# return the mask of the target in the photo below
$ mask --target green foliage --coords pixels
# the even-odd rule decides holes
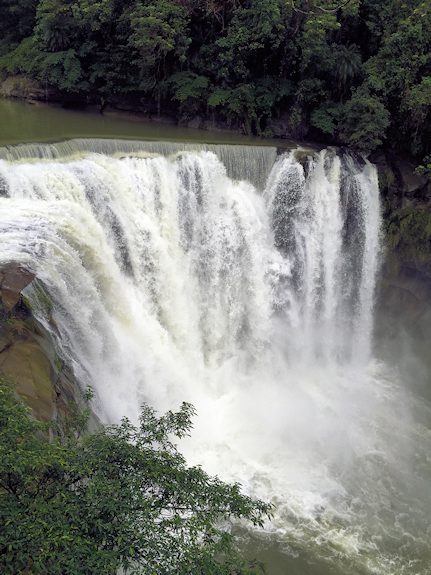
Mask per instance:
[[[175,99],[182,103],[187,101],[189,99],[199,99],[203,98],[207,89],[208,89],[209,82],[208,77],[200,76],[192,72],[181,72],[173,75],[169,80],[173,85]]]
[[[361,70],[361,57],[358,46],[354,45],[333,45],[333,54],[334,60],[333,73],[340,91],[344,91],[359,74]]]
[[[79,93],[92,99],[102,98],[106,103],[120,95],[147,108],[150,113],[167,111],[182,119],[210,115],[248,133],[265,134],[273,121],[282,116],[286,137],[308,137],[348,145],[367,153],[386,143],[420,159],[431,152],[431,3],[426,0],[351,0],[341,7],[333,0],[194,0],[93,0],[2,0],[0,7],[0,72],[29,76],[65,92]]]
[[[88,409],[81,412],[76,409],[61,426],[62,434],[54,425],[41,424],[30,417],[29,410],[14,397],[13,386],[2,380],[0,387],[0,572],[5,575],[21,573],[60,575],[115,574],[121,568],[128,574],[188,575],[252,573],[237,557],[233,537],[220,527],[234,518],[244,518],[259,526],[270,510],[269,506],[241,494],[239,484],[229,485],[209,476],[199,467],[187,467],[183,457],[176,449],[172,437],[181,438],[189,432],[194,411],[191,405],[184,403],[178,413],[169,412],[160,417],[148,406],[143,406],[138,427],[125,418],[120,424],[103,428],[91,435],[86,433]]]
[[[389,124],[389,114],[385,107],[377,98],[373,97],[366,93],[356,92],[346,104],[343,111],[343,120],[340,127],[340,135],[342,140],[351,146],[363,152],[368,153],[378,147],[382,142]]]
[[[411,87],[409,94],[407,96],[407,104],[410,109],[412,109],[431,106],[431,76],[423,77],[420,83]]]
[[[331,113],[331,109],[324,109],[317,109],[312,112],[310,121],[311,125],[317,128],[324,134],[335,135],[336,125],[335,119],[333,113]]]
[[[420,175],[431,177],[431,154],[424,157],[422,163],[416,168],[416,172]]]
[[[141,55],[144,65],[155,64],[158,58],[162,57],[172,52],[176,54],[180,61],[184,61],[188,40],[186,35],[187,23],[185,11],[178,4],[159,1],[148,4],[144,3],[137,3],[134,8],[129,14],[131,29],[131,35],[129,39],[129,44],[132,49],[136,49]]]
[[[69,49],[64,51],[48,52],[44,52],[40,51],[33,38],[27,38],[11,53],[7,56],[0,57],[0,67],[13,74],[17,74],[22,73],[35,76],[49,85],[56,86],[65,91],[77,91],[82,87],[86,88],[87,82],[81,82],[82,76],[82,71],[79,59],[73,49]]]
[[[0,53],[7,52],[10,47],[14,47],[18,43],[24,38],[31,35],[35,22],[37,1],[33,0],[1,0],[0,5]]]
[[[387,223],[386,238],[387,244],[392,250],[396,249],[402,260],[411,260],[415,261],[423,259],[428,262],[431,249],[431,213],[426,207],[419,209],[407,206],[392,213],[390,219]]]

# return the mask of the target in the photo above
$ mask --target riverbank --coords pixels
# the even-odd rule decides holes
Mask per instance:
[[[185,131],[190,130],[190,138],[197,129],[200,133],[199,140],[215,144],[215,140],[226,143],[220,134],[224,134],[226,139],[230,141],[234,138],[252,142],[256,140],[265,142],[272,139],[267,131],[266,136],[259,137],[244,133],[240,125],[229,123],[215,112],[208,119],[197,115],[191,118],[178,118],[174,109],[164,107],[162,111],[156,111],[154,101],[144,101],[141,95],[111,96],[109,101],[99,96],[83,93],[66,93],[51,86],[43,85],[35,80],[24,76],[8,76],[0,82],[0,97],[36,104],[46,104],[52,107],[60,107],[65,110],[71,110],[97,114],[126,121],[169,126],[176,126]],[[287,139],[282,126],[275,129],[274,136],[280,140]],[[204,136],[201,132],[207,132],[209,136]]]
[[[282,148],[296,146],[296,142],[284,136],[281,129],[277,133],[277,137],[261,137],[243,134],[240,127],[229,126],[220,118],[214,115],[211,120],[198,117],[185,121],[180,121],[168,111],[158,115],[149,112],[147,106],[140,104],[138,100],[117,98],[108,104],[101,105],[100,100],[79,95],[67,96],[51,88],[44,88],[36,82],[24,77],[8,77],[0,83],[0,117],[3,121],[0,136],[0,145],[41,141],[56,141],[76,137],[110,137],[151,140],[176,141],[194,141],[202,143],[274,146]],[[29,107],[38,109],[39,121],[35,123]],[[8,122],[3,119],[9,114],[13,122]],[[55,129],[61,119],[61,131]],[[309,144],[321,148],[320,143]]]

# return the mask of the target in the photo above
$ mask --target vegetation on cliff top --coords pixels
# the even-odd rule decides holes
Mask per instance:
[[[56,575],[115,574],[121,568],[126,574],[157,575],[233,575],[258,573],[251,567],[243,564],[236,554],[233,536],[220,528],[220,522],[241,517],[259,525],[271,508],[266,504],[242,495],[237,484],[229,485],[209,476],[199,467],[187,467],[183,458],[172,442],[171,437],[182,437],[190,431],[193,408],[185,403],[178,413],[169,412],[160,418],[147,406],[143,406],[139,426],[135,427],[125,418],[120,424],[102,428],[94,434],[85,434],[89,413],[71,410],[68,419],[62,423],[60,435],[53,423],[42,423],[30,418],[28,409],[16,399],[11,385],[0,379],[0,570],[3,575],[15,575],[19,573]]]
[[[322,139],[370,152],[383,142],[420,159],[430,153],[431,131],[430,113],[431,97],[431,2],[423,0],[232,0],[3,0],[0,6],[0,69],[7,74],[24,74],[62,91],[107,102],[130,98],[146,107],[149,113],[171,111],[181,119],[215,116],[249,133],[270,134],[274,119],[282,122],[284,134],[289,137]]]

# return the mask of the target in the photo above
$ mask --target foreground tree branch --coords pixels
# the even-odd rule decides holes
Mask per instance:
[[[172,439],[189,434],[194,408],[185,402],[178,413],[169,412],[160,417],[148,405],[142,408],[140,422],[137,427],[125,418],[120,425],[105,427],[93,434],[87,432],[88,411],[72,410],[73,416],[68,419],[65,434],[49,441],[50,424],[42,424],[32,419],[27,408],[15,398],[12,385],[0,379],[0,549],[8,550],[0,555],[0,572],[4,575],[14,575],[30,568],[32,575],[92,575],[96,573],[113,574],[121,569],[129,575],[187,575],[209,573],[224,575],[252,573],[237,554],[234,537],[219,527],[220,521],[230,521],[241,518],[260,526],[272,508],[267,504],[243,495],[238,484],[229,485],[209,476],[199,467],[188,467]],[[19,489],[19,499],[11,487],[11,477]]]

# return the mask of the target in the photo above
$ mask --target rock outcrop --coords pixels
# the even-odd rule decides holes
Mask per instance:
[[[31,101],[44,101],[53,100],[55,95],[52,90],[44,88],[41,83],[29,78],[22,76],[11,76],[0,82],[0,96],[14,98],[23,99]]]
[[[49,335],[34,317],[22,294],[23,290],[35,280],[35,275],[18,264],[10,263],[0,267],[0,373],[15,382],[18,393],[31,408],[35,417],[41,420],[55,420],[67,413],[67,407],[70,402],[79,402],[81,398],[80,388],[73,376],[56,353],[54,345]]]
[[[431,339],[431,180],[415,173],[413,164],[390,155],[382,155],[371,159],[378,165],[379,180],[383,201],[384,231],[384,261],[378,290],[377,313],[377,336],[385,334],[386,340],[391,339],[394,343],[393,350],[399,350],[400,345],[409,345],[409,353],[416,354],[421,361],[431,366],[429,343]]]
[[[33,273],[15,264],[8,264],[0,268],[0,284],[1,302],[4,308],[9,312],[14,308],[21,298],[21,291],[31,283],[35,277]]]

